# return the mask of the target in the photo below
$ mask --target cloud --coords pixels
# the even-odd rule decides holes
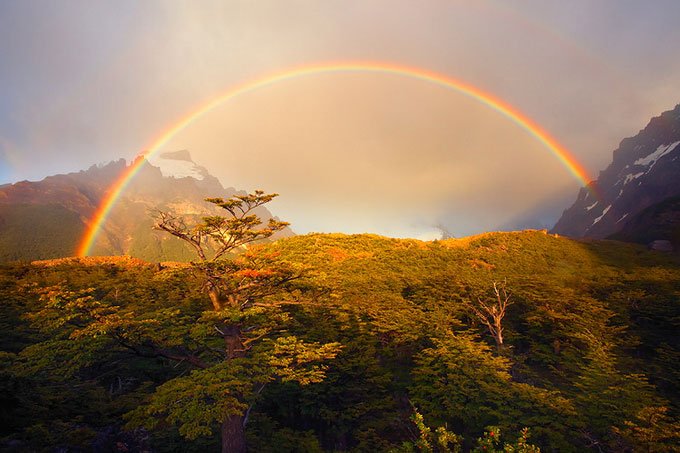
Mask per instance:
[[[0,134],[13,146],[12,179],[37,179],[52,173],[78,170],[98,162],[135,156],[179,118],[240,82],[304,63],[345,60],[384,60],[431,69],[468,82],[498,96],[536,121],[572,151],[594,175],[609,162],[619,140],[640,130],[650,117],[674,106],[680,66],[667,44],[680,40],[675,19],[680,13],[680,2],[661,0],[653,7],[632,2],[575,0],[570,2],[548,2],[536,0],[434,1],[423,4],[404,0],[358,1],[145,1],[92,2],[87,0],[52,3],[29,1],[0,2],[0,95]],[[422,215],[436,223],[439,217],[457,218],[461,233],[500,221],[499,209],[528,209],[548,187],[565,187],[563,172],[551,161],[520,165],[531,155],[543,155],[534,142],[480,108],[427,87],[362,77],[356,92],[346,94],[347,85],[321,89],[322,81],[310,79],[309,85],[282,86],[230,104],[232,110],[214,114],[221,125],[210,128],[211,118],[182,146],[206,155],[247,152],[252,162],[214,161],[225,182],[251,187],[264,184],[293,197],[308,196],[301,205],[321,209],[317,218],[329,218],[324,224],[309,224],[308,228],[341,226],[332,209],[357,218],[381,205],[390,222],[398,221],[399,204],[418,205]],[[375,227],[375,221],[355,222],[356,228]],[[529,173],[532,166],[551,168],[541,174]],[[280,169],[261,172],[267,179],[257,178],[257,167]],[[325,213],[324,200],[338,204]],[[234,138],[217,149],[225,134]],[[314,171],[303,171],[305,161]]]

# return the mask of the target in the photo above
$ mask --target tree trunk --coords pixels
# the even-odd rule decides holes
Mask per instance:
[[[247,450],[245,434],[244,415],[233,415],[226,418],[221,426],[221,449],[222,453],[245,453]],[[241,326],[238,324],[222,325],[220,331],[224,339],[226,360],[230,360],[243,357],[247,354],[241,338]],[[224,305],[223,295],[218,288],[214,287],[208,292],[215,311],[221,310]]]
[[[222,304],[221,295],[219,291],[216,287],[213,287],[209,289],[208,294],[213,306],[214,310],[219,312],[222,308]]]
[[[246,351],[241,338],[241,326],[236,324],[234,325],[226,325],[221,328],[225,344],[225,351],[227,360],[245,357]]]
[[[247,451],[245,434],[245,429],[243,425],[243,415],[234,415],[226,418],[221,427],[221,453],[244,453]]]
[[[503,337],[502,333],[503,329],[502,324],[502,318],[498,317],[494,319],[495,328],[495,332],[496,332],[495,338],[497,345],[498,350],[500,351],[503,347]]]

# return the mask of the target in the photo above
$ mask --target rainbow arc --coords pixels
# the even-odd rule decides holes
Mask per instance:
[[[547,132],[531,119],[509,104],[493,95],[465,82],[434,72],[420,68],[381,62],[335,62],[303,66],[275,73],[235,86],[184,116],[159,135],[146,149],[108,189],[105,196],[92,217],[77,249],[77,256],[88,255],[113,207],[129,183],[143,166],[144,160],[154,155],[176,135],[197,120],[219,106],[234,98],[274,84],[293,79],[329,73],[373,73],[386,74],[424,81],[461,93],[484,104],[512,121],[544,145],[582,185],[594,190],[589,184],[591,179],[584,168],[571,153]]]

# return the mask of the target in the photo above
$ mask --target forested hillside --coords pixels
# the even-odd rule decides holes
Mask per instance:
[[[245,415],[248,449],[255,452],[380,451],[454,451],[458,443],[463,450],[491,451],[504,443],[529,452],[516,444],[523,428],[529,428],[528,442],[545,451],[671,451],[679,449],[680,267],[677,257],[614,241],[576,241],[536,231],[518,233],[491,233],[471,238],[424,242],[367,235],[309,235],[283,239],[265,246],[251,248],[238,272],[242,282],[263,281],[277,269],[296,269],[296,278],[275,292],[250,295],[252,320],[266,313],[268,350],[254,347],[250,356],[210,366],[221,345],[207,341],[218,327],[199,272],[187,265],[158,265],[128,258],[87,258],[4,265],[0,274],[2,365],[2,448],[9,451],[219,451],[219,410],[241,410]],[[249,319],[243,319],[243,331],[255,338],[258,332],[248,331]],[[269,301],[261,312],[257,300]]]

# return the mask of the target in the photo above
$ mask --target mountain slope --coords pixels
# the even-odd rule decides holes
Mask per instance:
[[[672,110],[666,112],[652,119],[647,126],[634,137],[624,139],[613,153],[613,162],[601,173],[594,185],[599,193],[599,199],[588,189],[581,189],[576,202],[566,210],[553,228],[553,232],[574,237],[606,238],[625,227],[628,221],[645,209],[669,198],[680,195],[680,104]]]
[[[671,197],[661,202],[648,207],[628,221],[621,230],[610,237],[611,239],[644,244],[648,244],[656,240],[665,240],[671,242],[674,248],[680,250],[680,197]]]
[[[76,244],[84,232],[85,226],[77,213],[59,204],[13,204],[0,206],[0,261],[12,261],[29,259],[33,257],[38,258],[64,256],[72,253],[72,244]]]
[[[204,168],[196,165],[186,151],[162,154],[149,162],[145,162],[130,182],[110,213],[91,252],[95,255],[129,255],[152,261],[178,260],[185,261],[194,258],[193,252],[180,240],[152,229],[155,210],[170,211],[180,215],[196,218],[206,215],[220,214],[218,209],[203,200],[208,197],[230,197],[240,192],[233,188],[226,188]],[[108,188],[130,168],[123,159],[103,166],[92,166],[88,170],[64,175],[51,176],[37,182],[22,182],[0,186],[0,261],[47,259],[74,255],[82,234],[86,231],[88,222],[105,196]],[[255,212],[265,221],[273,217],[264,207]],[[283,236],[292,234],[289,230],[285,230]]]

